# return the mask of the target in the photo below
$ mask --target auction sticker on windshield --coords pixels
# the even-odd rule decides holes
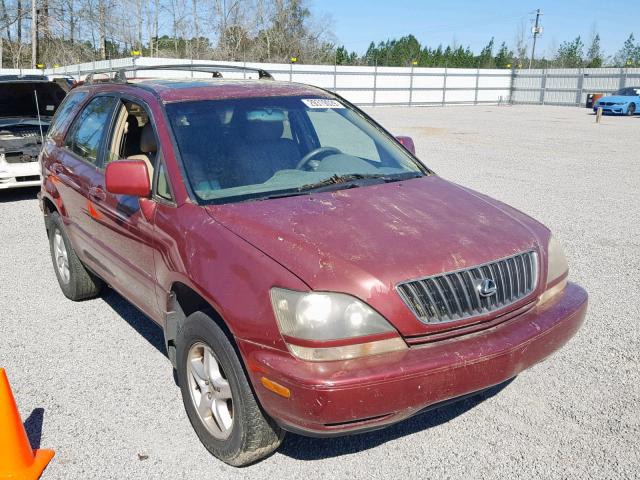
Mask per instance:
[[[326,108],[341,109],[345,108],[341,103],[336,100],[330,99],[316,98],[311,99],[300,99],[307,107],[312,108],[318,108],[322,109]]]

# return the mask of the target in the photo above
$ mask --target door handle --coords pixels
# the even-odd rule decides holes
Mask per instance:
[[[74,171],[67,166],[61,163],[54,163],[50,168],[52,172],[56,175],[62,175],[60,174],[68,175],[72,175]]]
[[[89,187],[89,197],[94,200],[97,201],[104,201],[106,198],[106,194],[102,187],[99,186]]]

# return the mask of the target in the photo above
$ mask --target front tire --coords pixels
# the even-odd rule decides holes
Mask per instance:
[[[61,218],[57,212],[52,212],[50,216],[49,227],[49,240],[51,256],[56,276],[61,290],[66,297],[74,301],[79,301],[95,297],[99,295],[104,285],[103,281],[86,269],[76,254],[68,238]]]
[[[201,442],[214,456],[233,466],[244,466],[266,457],[280,446],[285,432],[260,409],[236,352],[225,333],[209,316],[202,312],[195,312],[188,317],[177,333],[176,343],[177,357],[177,375],[185,408],[190,421]]]
[[[636,109],[636,105],[633,103],[631,103],[628,107],[627,112],[627,116],[633,116],[635,113]]]

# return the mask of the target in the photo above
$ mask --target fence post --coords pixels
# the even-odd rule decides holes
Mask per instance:
[[[442,106],[445,106],[446,102],[446,98],[447,78],[447,66],[445,65],[444,75],[443,82],[443,87],[442,102]]]
[[[621,68],[620,70],[619,89],[621,89],[625,87],[626,81],[626,72],[624,68]]]
[[[541,87],[540,96],[540,102],[543,106],[544,105],[546,100],[546,90],[547,76],[548,72],[545,68],[542,77]]]
[[[334,66],[333,91],[335,93],[337,89],[337,61],[334,61]]]
[[[516,80],[516,73],[515,66],[512,66],[511,69],[510,83],[509,92],[509,104],[513,105],[515,102]]]
[[[290,70],[289,80],[290,84],[292,82],[293,66],[293,62],[290,61]]]
[[[376,102],[377,84],[377,70],[378,66],[377,65],[377,61],[375,62],[374,71],[374,75],[373,94],[373,106],[376,106]]]
[[[409,106],[412,106],[413,87],[414,73],[414,67],[413,62],[411,68],[410,72],[410,76],[409,95]]]
[[[479,84],[480,72],[480,68],[478,67],[477,69],[475,83],[475,88],[474,105],[477,105],[478,103],[478,94]]]
[[[578,74],[578,89],[576,97],[576,103],[578,106],[582,104],[583,87],[584,83],[584,70],[585,69],[581,68]]]

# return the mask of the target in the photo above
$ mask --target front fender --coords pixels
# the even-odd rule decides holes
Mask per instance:
[[[287,350],[276,323],[270,299],[270,289],[275,286],[298,290],[309,290],[308,286],[292,273],[270,257],[213,219],[199,206],[186,203],[178,208],[159,206],[155,216],[158,246],[155,261],[158,288],[162,289],[158,296],[160,302],[170,302],[171,289],[175,282],[183,283],[205,300],[223,320],[234,337],[280,349]],[[160,306],[165,311],[170,311],[166,304]]]

